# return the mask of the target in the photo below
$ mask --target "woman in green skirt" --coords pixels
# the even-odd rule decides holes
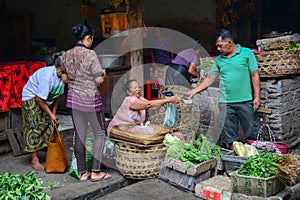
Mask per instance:
[[[46,147],[48,143],[54,125],[57,124],[58,119],[56,115],[56,112],[58,104],[58,99],[59,95],[63,94],[64,89],[64,85],[67,80],[67,76],[62,72],[61,65],[61,57],[64,52],[60,52],[53,55],[54,61],[54,66],[48,66],[40,69],[30,76],[28,81],[24,87],[22,93],[22,108],[23,130],[23,134],[24,152],[28,152],[32,154],[31,166],[36,170],[44,170],[44,166],[39,162],[38,151]]]

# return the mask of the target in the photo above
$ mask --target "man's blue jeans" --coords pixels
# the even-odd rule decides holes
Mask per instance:
[[[220,115],[219,121],[221,130],[221,146],[225,147],[233,142],[238,140],[238,133],[239,123],[242,129],[244,139],[256,139],[260,125],[256,112],[254,112],[253,101],[245,101],[247,102],[233,103],[219,103],[219,107]]]

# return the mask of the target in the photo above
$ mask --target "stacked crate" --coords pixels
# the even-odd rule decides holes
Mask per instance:
[[[288,48],[294,46],[300,42],[299,36],[295,35],[290,35],[286,36],[272,38],[260,39],[256,41],[256,44],[261,51],[254,52],[259,66],[260,77],[275,77],[288,75],[292,74],[296,74],[300,72],[300,49],[288,50]]]
[[[205,162],[201,163],[197,165],[193,164],[188,168],[185,164],[185,163],[176,158],[174,158],[167,156],[166,155],[165,160],[162,164],[158,177],[163,180],[171,184],[172,185],[176,186],[185,191],[191,192],[195,192],[196,183],[197,184],[212,177],[214,174],[214,169],[216,165],[216,160],[217,159],[213,158]]]

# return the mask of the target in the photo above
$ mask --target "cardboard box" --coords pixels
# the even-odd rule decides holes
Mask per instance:
[[[183,161],[182,161],[176,158],[169,157],[167,154],[165,158],[166,166],[170,168],[178,171],[182,173],[185,173],[191,176],[196,176],[214,168],[216,165],[216,158],[213,158],[209,160],[196,165],[192,164],[188,169],[186,165]]]
[[[195,192],[195,188],[196,184],[206,180],[210,178],[214,174],[210,172],[212,171],[210,170],[196,176],[191,176],[185,173],[182,173],[176,170],[170,168],[166,166],[166,162],[164,161],[163,160],[159,173],[158,178],[167,182],[170,184],[175,186],[178,187],[178,188],[188,192]]]
[[[231,182],[230,177],[219,175],[214,177],[196,184],[195,189],[195,196],[205,199],[216,200],[229,200],[231,199],[232,191],[232,186]]]

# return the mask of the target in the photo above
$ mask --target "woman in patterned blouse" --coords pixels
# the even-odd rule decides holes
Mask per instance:
[[[78,171],[81,175],[80,181],[85,181],[89,180],[94,181],[109,179],[112,175],[102,172],[100,168],[101,165],[103,149],[105,141],[106,132],[104,110],[103,112],[102,98],[98,87],[103,83],[106,75],[105,71],[101,66],[95,51],[90,49],[93,42],[94,33],[93,29],[88,26],[83,24],[72,27],[72,31],[78,43],[71,49],[67,51],[63,57],[62,62],[63,71],[64,69],[68,76],[68,82],[67,107],[71,108],[73,121],[76,135],[75,138],[75,146],[74,146],[77,163]],[[92,171],[88,172],[86,168],[86,153],[85,144],[87,135],[88,125],[90,123],[94,135]]]

